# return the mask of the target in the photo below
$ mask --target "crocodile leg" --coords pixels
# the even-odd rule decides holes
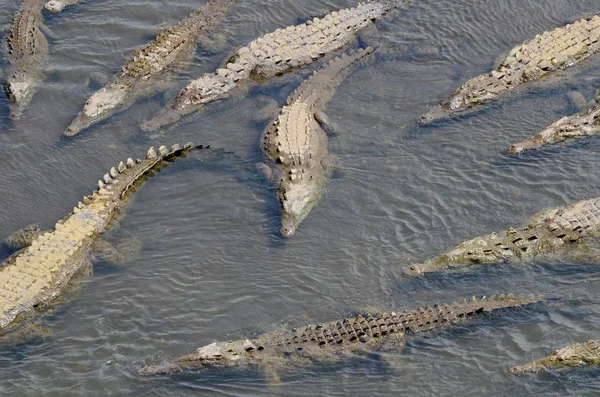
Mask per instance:
[[[14,233],[6,239],[5,244],[12,248],[23,248],[28,246],[39,236],[45,232],[40,230],[40,223],[35,223],[27,226],[21,229]]]
[[[202,48],[212,51],[222,51],[226,49],[227,45],[227,41],[226,34],[222,32],[218,33],[214,33],[210,35],[204,34],[199,35],[197,41],[197,45]]]
[[[135,238],[128,238],[119,243],[116,247],[105,240],[98,239],[94,242],[93,249],[93,256],[96,258],[108,263],[120,265],[128,263],[137,257],[141,251],[141,243]]]
[[[252,122],[258,124],[263,124],[268,121],[272,120],[278,114],[280,106],[274,99],[268,98],[264,101],[265,104],[258,112],[254,114],[252,118]]]
[[[340,134],[339,130],[336,125],[332,123],[327,115],[323,111],[317,110],[314,114],[315,119],[319,124],[324,131],[330,136],[335,136]]]
[[[56,39],[56,35],[53,33],[49,27],[42,23],[40,23],[39,26],[40,31],[48,38],[52,39]]]
[[[109,79],[107,75],[101,72],[94,72],[89,75],[85,85],[86,90],[90,85],[99,87],[103,87],[104,86],[108,83]]]

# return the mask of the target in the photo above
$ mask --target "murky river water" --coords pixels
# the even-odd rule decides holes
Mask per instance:
[[[559,346],[600,336],[600,267],[561,260],[435,275],[415,280],[403,276],[402,266],[439,254],[468,238],[520,224],[539,210],[600,195],[600,174],[593,171],[600,160],[600,138],[590,138],[564,148],[555,148],[515,158],[502,153],[506,147],[575,109],[568,95],[575,90],[592,99],[598,82],[598,57],[585,62],[557,84],[538,86],[475,114],[429,127],[418,127],[413,121],[456,89],[466,79],[488,71],[502,53],[534,35],[599,11],[598,1],[538,0],[423,0],[377,24],[379,31],[369,38],[385,52],[347,77],[328,106],[328,113],[344,132],[330,141],[330,151],[343,160],[323,199],[290,240],[278,238],[278,207],[271,189],[259,180],[218,162],[186,160],[173,164],[139,191],[111,242],[136,237],[142,244],[142,254],[123,267],[99,263],[71,302],[45,318],[43,323],[55,332],[43,342],[0,349],[0,394],[10,396],[73,396],[344,395],[592,395],[600,392],[599,370],[519,376],[509,375],[508,366],[542,357]],[[46,79],[20,122],[10,122],[5,98],[0,96],[0,220],[1,237],[35,221],[47,228],[63,217],[109,168],[128,156],[141,156],[150,145],[191,141],[232,149],[250,164],[262,159],[258,144],[263,127],[251,121],[267,94],[282,103],[300,80],[281,78],[251,89],[246,97],[220,103],[162,133],[147,136],[137,128],[165,103],[162,96],[143,102],[70,140],[60,136],[92,90],[84,87],[90,72],[116,73],[130,52],[200,5],[192,0],[139,1],[88,0],[55,16],[45,16],[54,34]],[[477,294],[503,293],[541,293],[561,299],[526,309],[506,311],[459,327],[412,338],[399,356],[402,363],[393,369],[374,359],[357,360],[330,368],[315,367],[284,374],[279,385],[268,385],[262,373],[193,373],[172,377],[139,378],[139,366],[173,358],[216,340],[250,337],[288,324],[292,326],[338,318],[369,308],[402,310]],[[355,5],[354,1],[239,0],[218,30],[226,39],[226,49],[199,49],[196,59],[177,81],[179,89],[191,78],[213,69],[235,48],[262,34],[328,11]],[[8,24],[20,1],[6,0],[0,4],[0,24]]]

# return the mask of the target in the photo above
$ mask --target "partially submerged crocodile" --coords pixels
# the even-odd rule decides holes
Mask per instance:
[[[9,99],[11,119],[19,119],[24,109],[31,100],[37,88],[38,82],[44,78],[43,70],[48,60],[48,42],[41,29],[46,29],[43,20],[40,9],[35,7],[28,2],[24,2],[22,6],[15,15],[11,26],[5,40],[5,52],[8,65],[4,87]]]
[[[147,366],[140,370],[140,375],[169,374],[185,370],[212,367],[262,368],[272,373],[288,367],[311,365],[315,362],[325,363],[339,361],[365,351],[369,352],[391,348],[399,350],[405,342],[409,333],[418,333],[441,328],[460,323],[477,314],[510,307],[524,306],[542,300],[538,297],[516,298],[512,295],[502,296],[497,298],[465,300],[447,305],[438,305],[401,313],[387,313],[353,317],[316,325],[310,325],[289,331],[265,333],[257,338],[225,342],[216,342],[199,348],[195,352],[170,362]]]
[[[595,135],[600,131],[600,103],[597,102],[592,108],[585,112],[563,117],[542,131],[535,135],[530,137],[523,141],[509,146],[508,153],[521,153],[527,150],[537,149],[548,144],[561,142],[573,138]]]
[[[269,179],[278,184],[277,196],[282,210],[282,221],[281,234],[286,237],[291,236],[300,223],[317,203],[326,185],[328,171],[325,162],[328,155],[327,144],[327,135],[322,126],[329,132],[334,132],[322,108],[335,92],[335,86],[341,82],[345,73],[355,62],[371,53],[373,49],[368,47],[334,59],[323,68],[316,72],[291,94],[286,104],[272,123],[268,126],[263,135],[262,148],[271,161],[263,167]]]
[[[50,0],[44,5],[44,9],[49,12],[53,13],[57,13],[63,10],[66,7],[77,3],[81,0]]]
[[[251,78],[257,81],[262,82],[290,70],[313,62],[353,41],[360,30],[368,26],[391,10],[410,2],[406,0],[389,0],[377,2],[366,2],[352,8],[335,11],[322,18],[315,18],[299,25],[276,30],[257,39],[235,52],[222,68],[217,69],[215,73],[207,73],[190,83],[171,101],[149,121],[142,124],[141,128],[145,131],[152,131],[178,121],[181,117],[199,110],[206,104],[226,97],[232,90]]]
[[[586,238],[597,236],[600,232],[600,197],[592,199],[580,201],[565,207],[544,211],[534,216],[526,225],[475,238],[464,242],[453,249],[439,256],[420,264],[415,264],[407,266],[407,273],[414,275],[419,275],[423,273],[437,271],[451,267],[459,267],[477,264],[495,264],[523,260],[542,254],[551,254],[570,245],[583,242]]]
[[[129,159],[110,169],[98,183],[98,189],[78,203],[71,214],[57,222],[53,230],[42,232],[35,226],[25,228],[8,241],[14,246],[27,246],[13,254],[0,264],[0,335],[6,334],[14,329],[38,310],[52,304],[66,291],[72,279],[91,266],[90,254],[101,248],[105,252],[107,243],[100,239],[101,235],[108,230],[113,219],[120,211],[141,182],[159,168],[194,148],[190,143],[182,147],[175,145],[169,149],[162,145],[157,152],[151,147],[144,160]]]
[[[154,41],[142,48],[135,51],[111,82],[89,97],[83,108],[63,134],[71,137],[84,129],[128,108],[138,100],[160,93],[171,87],[172,80],[167,72],[171,72],[175,65],[192,57],[194,52],[196,41],[202,36],[203,32],[216,26],[234,0],[209,0],[201,9],[192,13],[184,20],[158,34]]]
[[[600,366],[600,340],[589,340],[589,342],[573,344],[555,351],[550,355],[540,360],[523,365],[511,367],[510,372],[517,374],[527,372],[532,372],[563,367],[571,367],[587,365]]]
[[[496,69],[488,73],[469,80],[447,99],[443,101],[439,107],[421,116],[420,122],[425,123],[452,116],[486,102],[498,99],[502,96],[522,85],[537,80],[558,70],[565,69],[583,61],[600,50],[600,16],[596,15],[591,18],[584,18],[560,28],[538,35],[533,39],[512,49]]]

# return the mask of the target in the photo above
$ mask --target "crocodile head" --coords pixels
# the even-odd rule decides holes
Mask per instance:
[[[293,181],[287,180],[281,182],[278,192],[278,196],[282,210],[282,225],[280,231],[281,235],[285,237],[289,237],[293,235],[299,225],[317,203],[319,201],[323,188],[321,178],[311,178],[307,177],[302,179]]]
[[[120,110],[127,106],[128,97],[130,92],[130,86],[119,84],[111,84],[94,93],[86,102],[83,108],[65,131],[63,135],[70,136],[75,135],[82,130],[111,116]]]
[[[36,89],[38,77],[25,71],[21,71],[13,74],[6,79],[5,88],[7,94],[10,102],[10,117],[15,120],[20,118],[25,107],[31,100]]]
[[[458,246],[444,254],[420,264],[414,264],[407,266],[406,271],[409,275],[417,276],[427,272],[432,272],[442,270],[451,267],[460,267],[478,264],[487,264],[496,263],[507,260],[514,254],[512,250],[490,249],[490,240],[496,236],[491,235],[476,238],[462,243]]]
[[[57,13],[63,10],[65,6],[64,2],[55,0],[51,0],[46,3],[44,7],[46,11],[53,13]]]
[[[247,339],[228,342],[215,342],[197,349],[194,353],[184,356],[171,363],[163,364],[145,369],[143,374],[153,374],[163,372],[164,367],[170,372],[174,372],[178,370],[193,368],[221,367],[229,367],[238,366],[250,363],[255,360],[255,356],[264,350],[263,346],[258,345],[254,342]]]

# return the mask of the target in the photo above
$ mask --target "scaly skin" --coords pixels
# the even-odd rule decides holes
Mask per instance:
[[[543,212],[533,217],[528,224],[517,229],[512,228],[485,236],[481,236],[462,243],[446,253],[420,264],[409,265],[406,270],[410,275],[419,275],[426,272],[440,271],[449,267],[459,267],[477,264],[496,264],[511,261],[522,261],[540,254],[554,253],[561,248],[581,242],[590,237],[598,236],[600,229],[600,197],[589,200],[580,201],[565,207]]]
[[[537,149],[548,144],[563,142],[572,138],[575,138],[594,135],[600,132],[600,105],[597,104],[592,108],[585,112],[563,117],[542,131],[535,135],[530,137],[523,141],[509,146],[507,152],[517,154],[529,150]]]
[[[510,368],[510,372],[514,374],[518,374],[526,372],[535,372],[543,370],[549,370],[554,368],[583,366],[584,365],[600,366],[600,340],[589,340],[587,343],[573,344],[558,350],[546,357],[540,360],[523,365]]]
[[[210,0],[201,9],[192,13],[184,20],[160,33],[151,43],[136,51],[110,83],[89,97],[83,108],[63,134],[71,137],[84,129],[128,108],[138,100],[155,95],[169,88],[172,82],[168,72],[172,72],[173,66],[181,61],[193,56],[195,44],[204,32],[216,27],[234,0]]]
[[[292,236],[300,223],[308,214],[320,198],[325,188],[328,174],[322,162],[328,156],[327,143],[327,136],[320,124],[324,117],[315,116],[333,95],[336,87],[342,80],[345,73],[354,63],[372,52],[373,48],[368,48],[335,59],[308,79],[288,98],[287,102],[273,122],[268,126],[263,135],[263,150],[270,160],[272,179],[279,185],[277,194],[282,210],[282,221],[281,234],[285,237]]]
[[[15,120],[20,118],[24,109],[28,105],[37,89],[38,82],[44,78],[43,70],[48,60],[48,41],[40,29],[43,25],[43,19],[39,8],[32,7],[26,2],[17,12],[14,17],[13,23],[6,37],[5,44],[6,58],[9,65],[6,73],[5,90],[9,98],[10,110],[10,117]]]
[[[425,123],[449,117],[487,102],[498,99],[509,92],[524,84],[535,81],[558,70],[565,69],[581,62],[600,50],[600,17],[596,15],[589,19],[583,19],[537,36],[533,39],[513,49],[499,67],[489,73],[474,78],[468,81],[436,109],[422,116],[420,122]]]
[[[78,0],[50,0],[44,5],[44,9],[49,12],[52,13],[57,13],[62,11],[65,7],[76,4],[80,1]]]
[[[140,127],[145,131],[152,131],[178,121],[181,117],[199,110],[206,104],[227,97],[230,91],[252,78],[260,83],[287,71],[313,62],[354,40],[358,32],[393,9],[409,2],[398,0],[388,1],[362,3],[355,7],[333,12],[321,19],[317,18],[300,25],[277,30],[253,41],[248,45],[240,49],[229,59],[224,68],[217,69],[215,73],[208,73],[193,81],[186,87],[164,108]]]
[[[170,362],[145,367],[140,370],[141,375],[169,374],[189,369],[197,369],[211,367],[234,367],[242,369],[261,368],[271,372],[296,366],[308,366],[316,362],[332,363],[362,352],[380,350],[391,347],[399,350],[406,341],[408,333],[418,333],[447,327],[454,324],[461,323],[477,314],[505,308],[522,306],[541,301],[541,297],[516,298],[510,295],[497,298],[464,300],[460,303],[423,308],[403,313],[387,313],[370,315],[366,317],[358,316],[316,325],[310,325],[289,331],[267,333],[255,339],[249,339],[226,342],[216,342],[199,348],[195,352]]]
[[[12,255],[0,264],[0,335],[8,333],[21,323],[19,319],[53,303],[65,292],[73,276],[91,266],[90,254],[94,251],[100,236],[109,229],[112,220],[120,211],[136,188],[152,171],[192,149],[193,145],[189,144],[182,148],[175,144],[171,149],[161,146],[157,154],[152,147],[144,160],[128,160],[111,169],[98,184],[99,188],[77,205],[71,214],[59,221],[53,230],[31,235],[30,245]],[[21,245],[28,243],[23,240],[36,228],[28,227],[18,233]]]

